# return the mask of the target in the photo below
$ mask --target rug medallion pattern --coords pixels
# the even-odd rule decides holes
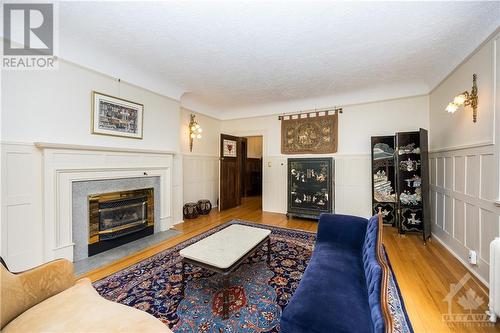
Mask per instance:
[[[222,280],[219,275],[191,265],[186,265],[187,281],[185,293],[186,297],[182,298],[182,268],[179,250],[232,224],[237,223],[254,226],[260,226],[242,221],[232,221],[177,245],[126,269],[94,283],[94,287],[104,298],[146,311],[163,321],[175,332],[279,332],[279,321],[282,310],[288,303],[299,282],[311,256],[315,239],[315,233],[265,226],[261,227],[272,230],[271,239],[272,260],[270,266],[266,265],[267,245],[259,249],[231,275],[230,302],[230,316],[228,320],[222,320]]]
[[[298,286],[312,253],[316,237],[314,233],[255,224],[238,220],[234,220],[181,243],[156,255],[96,282],[93,285],[100,294],[107,299],[143,310],[158,318],[171,328],[173,332],[279,332],[279,321],[283,310]],[[219,275],[195,266],[186,265],[186,274],[185,297],[182,296],[182,266],[179,250],[234,223],[265,228],[271,230],[271,247],[272,257],[271,264],[267,266],[267,244],[250,256],[230,277],[230,290],[229,319],[222,321],[222,279]],[[413,332],[395,280],[391,273],[391,280],[389,294],[390,308],[396,325],[396,332]]]

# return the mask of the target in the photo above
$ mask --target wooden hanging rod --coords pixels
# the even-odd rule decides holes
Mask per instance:
[[[343,109],[340,107],[328,107],[330,108],[315,109],[305,110],[297,112],[289,113],[285,113],[281,115],[278,116],[278,120],[282,120],[286,117],[292,118],[294,116],[299,116],[299,117],[304,114],[312,114],[325,113],[325,115],[329,115],[327,114],[332,111],[340,113],[340,114],[343,113]]]

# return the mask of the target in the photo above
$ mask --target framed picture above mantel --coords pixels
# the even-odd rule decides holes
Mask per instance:
[[[144,105],[120,98],[93,91],[92,94],[92,103],[91,126],[92,134],[108,135],[139,139],[143,138],[143,119]]]

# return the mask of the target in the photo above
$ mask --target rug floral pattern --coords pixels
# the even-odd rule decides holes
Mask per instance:
[[[304,272],[312,253],[315,237],[314,233],[264,226],[272,231],[271,238],[272,260],[270,266],[266,265],[267,245],[258,250],[231,276],[230,301],[230,315],[228,320],[221,320],[222,281],[218,275],[190,265],[186,265],[187,279],[185,293],[186,297],[182,298],[182,268],[179,250],[233,223],[248,224],[241,221],[232,221],[173,247],[126,269],[94,283],[94,286],[101,295],[107,299],[138,308],[151,314],[163,321],[175,332],[279,332],[279,321],[282,309],[287,305]]]
[[[283,310],[298,286],[312,253],[316,237],[314,233],[268,226],[264,226],[237,220],[234,220],[190,239],[93,284],[99,293],[107,299],[143,310],[160,319],[175,332],[217,332],[221,333],[280,332],[279,321]],[[229,319],[222,321],[222,281],[220,276],[198,267],[186,265],[186,273],[185,297],[182,296],[182,267],[179,250],[234,223],[260,227],[271,230],[271,242],[272,258],[270,266],[266,264],[267,244],[257,251],[232,274],[230,285],[230,304]],[[391,269],[388,302],[396,333],[413,333],[396,280]]]

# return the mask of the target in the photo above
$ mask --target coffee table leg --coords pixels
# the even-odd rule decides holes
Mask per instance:
[[[184,298],[185,287],[186,283],[185,266],[184,260],[183,262],[182,260],[182,276],[181,289],[181,294]]]
[[[224,274],[223,277],[223,312],[222,316],[224,320],[229,318],[229,274]]]
[[[267,264],[270,265],[271,261],[271,244],[270,237],[267,242]]]

